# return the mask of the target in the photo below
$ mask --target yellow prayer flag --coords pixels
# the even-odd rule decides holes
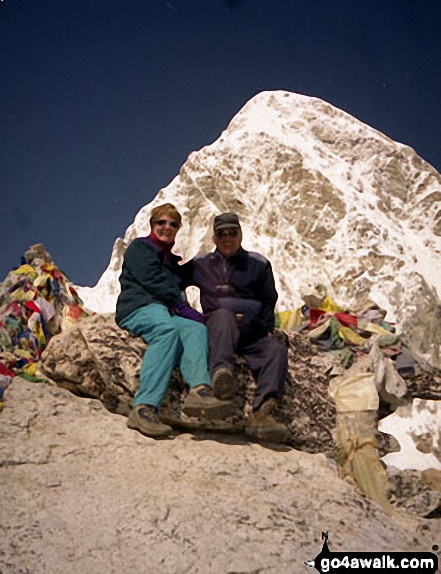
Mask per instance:
[[[28,264],[24,264],[20,266],[20,267],[13,271],[13,273],[18,275],[23,274],[24,274],[30,275],[34,277],[38,274],[37,273],[33,267]]]

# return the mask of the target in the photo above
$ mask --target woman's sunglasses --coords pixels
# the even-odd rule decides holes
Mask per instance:
[[[179,224],[178,223],[174,221],[168,222],[167,221],[163,219],[155,221],[155,224],[159,226],[163,226],[169,223],[170,226],[176,229],[179,228]]]

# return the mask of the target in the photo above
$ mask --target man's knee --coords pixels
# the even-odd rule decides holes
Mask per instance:
[[[276,340],[269,337],[265,339],[266,354],[270,357],[272,361],[278,361],[276,362],[283,365],[287,363],[287,351],[286,347]]]
[[[208,331],[208,336],[210,351],[210,365],[217,365],[218,362],[223,363],[227,360],[230,361],[232,356],[236,350],[239,337],[239,330],[233,313],[226,309],[218,309],[210,313],[207,323]]]
[[[285,345],[274,339],[270,339],[274,345],[274,348],[277,349],[276,353],[278,353],[278,357],[279,356],[283,358],[287,358],[287,349]]]
[[[229,323],[236,324],[235,314],[229,309],[220,308],[210,312],[207,323],[209,326],[215,324],[219,324],[224,325]]]

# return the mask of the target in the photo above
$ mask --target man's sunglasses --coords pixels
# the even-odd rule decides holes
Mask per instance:
[[[217,238],[221,238],[229,236],[235,238],[238,236],[238,230],[233,230],[225,231],[221,230],[217,232],[216,231],[215,235]]]
[[[168,222],[167,221],[163,219],[155,221],[155,224],[159,226],[163,226],[167,224],[165,223],[169,223],[169,224],[171,227],[176,229],[179,228],[179,224],[178,223],[174,221]]]

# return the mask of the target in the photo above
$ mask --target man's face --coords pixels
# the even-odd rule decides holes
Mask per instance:
[[[241,230],[236,228],[227,228],[217,231],[213,238],[215,244],[218,249],[223,256],[227,257],[234,254],[240,248],[241,244],[242,237]]]

